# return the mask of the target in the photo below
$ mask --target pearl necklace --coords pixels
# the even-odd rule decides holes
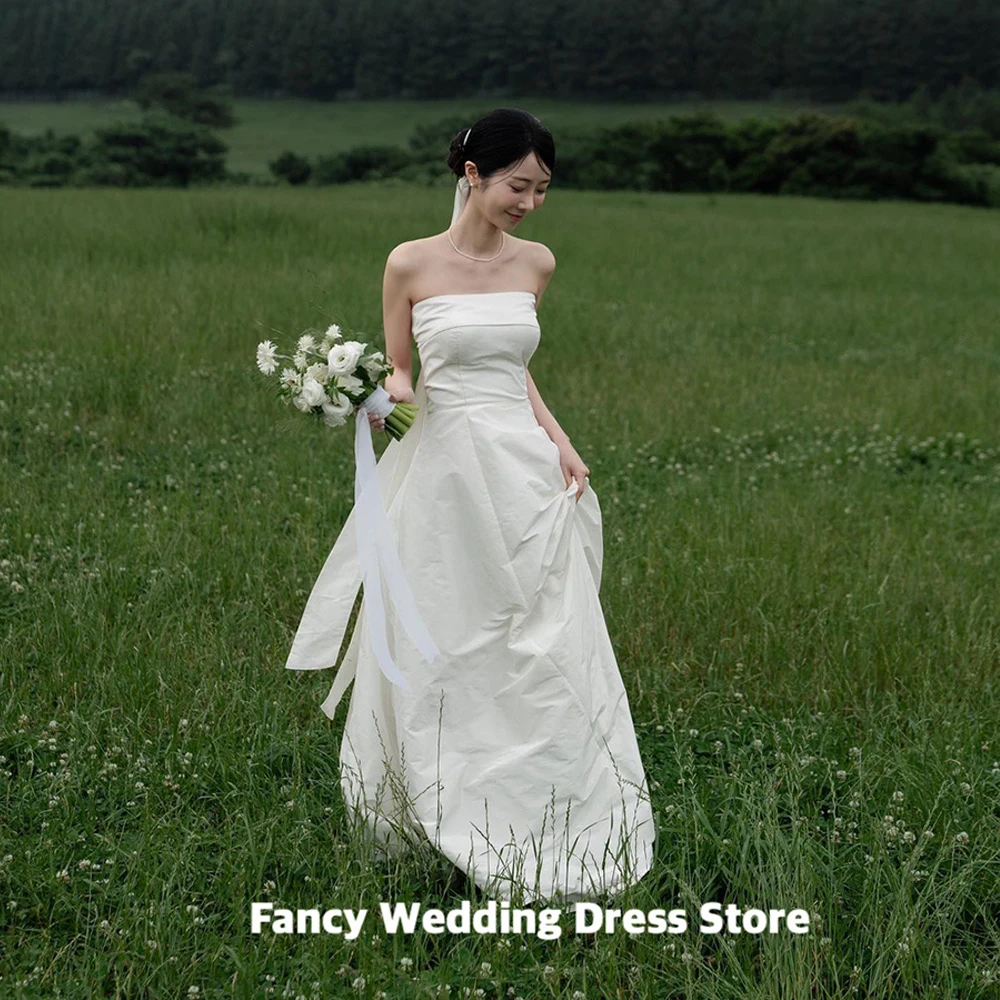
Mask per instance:
[[[501,230],[501,247],[497,254],[490,258],[478,258],[470,255],[460,250],[453,241],[451,234],[450,227],[447,234],[453,248],[459,253],[472,260],[484,262],[489,262],[497,259],[503,252],[505,245],[506,235],[505,231]]]

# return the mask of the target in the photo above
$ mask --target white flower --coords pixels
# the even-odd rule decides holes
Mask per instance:
[[[385,361],[383,353],[376,350],[363,361],[363,366],[371,379],[374,381],[380,377],[385,366]]]
[[[268,375],[273,373],[277,367],[277,363],[275,357],[276,345],[269,340],[265,340],[258,345],[257,352],[257,366],[262,373]]]
[[[304,371],[308,365],[308,359],[304,352],[298,352],[293,358],[293,363],[299,371]]]
[[[333,345],[333,342],[341,340],[342,332],[340,326],[334,323],[328,327],[324,335],[324,340],[329,342],[324,345],[324,349],[327,350]]]
[[[307,333],[300,337],[297,343],[298,351],[305,352],[316,347],[316,342],[314,338],[311,334]]]
[[[323,404],[324,420],[328,426],[335,427],[342,426],[353,409],[353,404],[348,397],[334,390],[329,400]]]
[[[288,388],[299,388],[301,384],[301,378],[299,373],[293,368],[287,367],[282,370],[280,378],[281,383]]]
[[[323,385],[314,379],[307,376],[304,380],[300,396],[305,401],[311,406],[318,406],[328,401],[328,397],[324,389]]]
[[[330,373],[335,375],[352,374],[357,367],[362,356],[366,345],[357,341],[348,341],[332,347],[328,353],[328,364]]]
[[[322,384],[326,382],[329,376],[328,366],[326,364],[317,362],[310,365],[305,372],[305,378],[310,378]]]
[[[292,401],[295,406],[303,412],[311,412],[312,406],[305,400],[301,392],[296,394],[292,397]]]
[[[355,376],[351,375],[340,375],[335,377],[333,383],[337,388],[347,392],[359,392],[363,389],[364,385],[363,381]]]

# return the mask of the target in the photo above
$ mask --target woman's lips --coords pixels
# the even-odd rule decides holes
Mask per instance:
[[[508,212],[509,215],[516,220],[519,220],[523,218],[523,215],[515,215],[514,213],[510,213]]]

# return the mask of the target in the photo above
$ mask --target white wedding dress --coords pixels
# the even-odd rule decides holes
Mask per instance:
[[[578,502],[576,484],[565,487],[557,446],[537,422],[528,396],[525,367],[541,339],[532,291],[436,294],[412,308],[412,330],[421,364],[415,391],[418,415],[403,439],[390,441],[377,464],[379,482],[403,569],[439,653],[432,663],[423,659],[385,600],[388,648],[411,690],[390,683],[380,669],[366,631],[364,598],[348,648],[323,711],[330,717],[352,677],[354,682],[340,753],[342,791],[349,811],[390,854],[404,848],[410,837],[426,838],[494,898],[524,900],[611,898],[650,869],[655,837],[653,815],[627,698],[599,601],[603,550],[600,506],[590,482]],[[291,670],[334,666],[360,584],[353,509],[311,592],[286,665]]]

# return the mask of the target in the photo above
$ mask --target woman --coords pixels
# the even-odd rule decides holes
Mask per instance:
[[[546,246],[509,236],[524,215],[541,208],[555,162],[553,136],[532,114],[498,108],[455,137],[447,163],[459,177],[451,225],[445,233],[397,245],[386,261],[383,305],[387,356],[395,369],[384,385],[393,400],[417,402],[418,417],[402,439],[389,442],[378,463],[379,480],[399,558],[438,653],[430,662],[419,653],[385,600],[385,625],[390,651],[409,686],[391,684],[380,670],[366,630],[364,598],[352,638],[323,711],[330,717],[350,679],[355,679],[341,747],[341,781],[348,812],[391,854],[424,837],[491,896],[518,901],[610,898],[649,870],[656,833],[627,698],[598,599],[602,560],[601,512],[584,462],[544,403],[526,367],[541,338],[535,310],[556,263]],[[291,669],[318,669],[335,663],[360,583],[352,511],[310,595],[286,665]],[[421,360],[416,390],[412,386],[411,339]],[[375,429],[384,421],[368,413]]]

